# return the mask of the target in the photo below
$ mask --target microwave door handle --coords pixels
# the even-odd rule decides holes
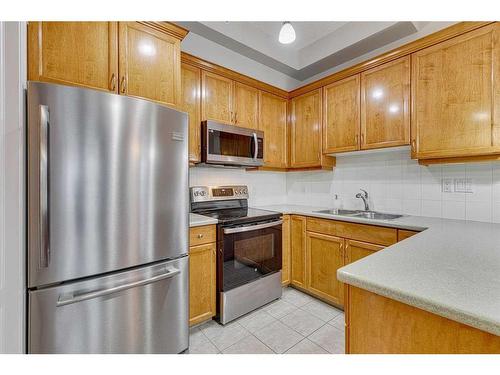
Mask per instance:
[[[128,283],[123,284],[106,289],[102,289],[80,294],[72,294],[74,293],[64,294],[60,295],[57,302],[57,307],[59,307],[75,303],[108,295],[120,292],[129,289],[157,282],[164,279],[168,279],[180,274],[180,270],[176,268],[166,268],[164,273],[148,278]]]
[[[39,264],[40,268],[48,268],[50,261],[50,242],[49,219],[49,180],[49,109],[47,105],[39,105],[40,132],[39,151],[39,236],[39,255],[40,253]]]
[[[241,227],[231,228],[225,228],[223,231],[224,234],[231,234],[245,232],[257,230],[271,227],[282,224],[284,220],[278,220],[272,222],[254,225],[250,225]]]
[[[254,152],[253,159],[256,160],[258,155],[259,148],[257,135],[254,131],[253,135],[254,147]]]

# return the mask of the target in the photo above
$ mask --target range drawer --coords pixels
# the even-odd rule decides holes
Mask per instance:
[[[216,242],[216,232],[215,225],[208,225],[204,226],[190,228],[190,242],[189,246],[195,246],[209,243]]]

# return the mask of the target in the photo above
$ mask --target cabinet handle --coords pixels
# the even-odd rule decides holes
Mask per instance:
[[[197,238],[198,236],[198,239],[202,239],[204,236],[204,234],[198,234]]]
[[[411,149],[414,154],[416,151],[416,142],[414,138],[411,142]]]
[[[364,143],[364,134],[361,134],[361,145],[365,144]]]
[[[122,76],[121,83],[120,82],[121,93],[125,93],[126,91],[126,81],[125,76]]]
[[[358,145],[359,136],[357,133],[355,136],[355,145]]]
[[[114,72],[111,77],[110,83],[111,81],[111,88],[110,86],[111,91],[115,91],[116,87],[116,76]]]
[[[237,112],[235,112],[234,115],[234,123],[237,124]]]

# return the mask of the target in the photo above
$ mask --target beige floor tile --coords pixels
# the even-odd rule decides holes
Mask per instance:
[[[328,324],[326,324],[316,331],[307,338],[320,346],[324,349],[333,354],[345,354],[345,340],[344,333],[340,330]]]
[[[224,354],[275,354],[272,350],[254,336],[250,335],[229,347],[222,352]]]
[[[272,316],[277,319],[279,319],[284,316],[296,310],[298,308],[297,307],[281,299],[279,300],[274,302],[270,304],[265,306],[264,310],[270,314]]]
[[[255,336],[266,345],[271,348],[274,352],[279,353],[283,353],[292,347],[304,338],[295,331],[278,321],[276,321],[256,332],[255,331]]]
[[[329,324],[342,331],[343,332],[345,332],[345,317],[343,313],[342,313],[328,322],[328,324]]]
[[[306,304],[312,301],[313,301],[313,297],[312,297],[293,288],[289,287],[285,289],[284,288],[282,299],[283,300],[289,303],[298,307],[304,306]]]
[[[220,352],[215,345],[210,342],[210,341],[203,333],[199,328],[190,330],[189,341],[189,350],[185,353],[192,354],[217,354]]]
[[[246,329],[242,327],[239,323],[235,322],[230,323],[223,326],[214,321],[211,321],[204,325],[199,328],[217,348],[222,351],[232,345],[241,340],[250,334]]]
[[[325,322],[317,317],[308,312],[303,310],[298,309],[280,319],[284,324],[293,329],[299,333],[304,336],[308,336],[315,331],[325,324]]]
[[[314,300],[301,307],[301,309],[310,313],[321,319],[326,322],[331,320],[342,313],[342,311],[331,306],[321,301],[317,300]]]
[[[306,338],[294,346],[285,353],[286,354],[328,354],[328,352],[318,345],[311,341]]]
[[[253,333],[270,324],[277,320],[266,311],[261,309],[252,313],[237,320],[237,322],[250,332]]]

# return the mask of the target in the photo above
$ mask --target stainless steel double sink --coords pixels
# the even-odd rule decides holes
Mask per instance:
[[[314,211],[320,213],[341,216],[355,217],[371,219],[378,220],[393,220],[401,217],[404,215],[396,214],[385,213],[374,211],[355,210],[339,209],[337,210],[333,209],[329,209],[325,210]]]

